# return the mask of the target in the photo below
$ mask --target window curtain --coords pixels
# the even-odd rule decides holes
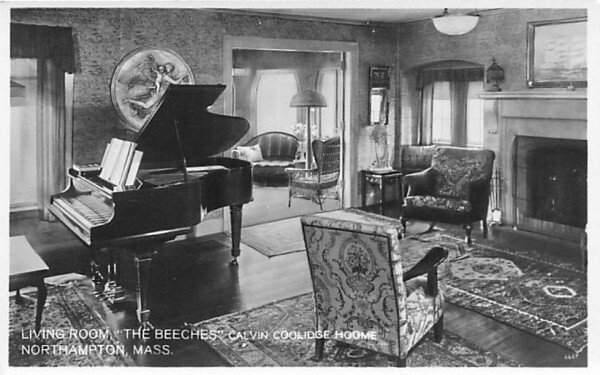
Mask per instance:
[[[419,128],[418,132],[419,132],[418,136],[420,145],[428,145],[432,144],[432,125],[433,107],[434,87],[433,83],[427,85],[422,89],[421,94],[421,119]]]
[[[434,86],[434,82],[450,82],[452,120],[451,123],[452,145],[457,146],[466,146],[466,138],[467,100],[468,82],[483,80],[484,71],[483,67],[470,64],[467,66],[465,62],[447,61],[446,62],[438,63],[418,71],[416,88],[421,92],[421,115],[418,132],[420,145],[427,145],[432,144],[432,132],[433,110]]]
[[[65,95],[65,73],[71,73],[75,71],[73,38],[71,28],[18,24],[11,24],[11,58],[37,58],[37,128],[38,140],[37,144],[38,152],[38,205],[44,220],[54,220],[49,210],[50,196],[59,192],[65,188],[66,182],[66,118]]]
[[[452,136],[452,140],[451,144],[454,146],[462,147],[466,146],[467,101],[468,82],[450,82],[451,108],[451,121],[452,127],[451,132]]]

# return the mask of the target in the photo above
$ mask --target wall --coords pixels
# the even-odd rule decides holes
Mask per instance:
[[[528,90],[526,83],[526,72],[527,22],[564,19],[586,16],[586,9],[521,9],[483,14],[474,30],[464,35],[450,36],[439,33],[430,20],[403,24],[398,27],[398,63],[401,80],[400,97],[402,110],[400,123],[402,128],[400,144],[414,144],[417,140],[417,127],[419,115],[419,92],[415,89],[417,69],[420,65],[442,60],[462,60],[482,64],[487,68],[491,63],[491,58],[496,58],[498,64],[504,68],[505,81],[501,86],[503,91],[511,91]]]
[[[100,160],[106,144],[111,137],[130,137],[112,106],[109,87],[114,68],[129,51],[142,46],[163,46],[175,51],[184,58],[192,70],[197,83],[213,84],[222,82],[223,66],[223,39],[224,35],[314,40],[355,42],[359,44],[359,60],[358,104],[360,108],[358,124],[349,124],[361,150],[371,149],[370,128],[364,126],[367,122],[368,72],[370,65],[381,65],[394,66],[396,61],[396,34],[394,29],[377,28],[375,32],[369,27],[331,23],[252,16],[199,9],[12,9],[11,22],[73,27],[76,49],[77,72],[74,78],[74,89],[75,93],[73,155],[73,162],[90,162]],[[358,169],[370,166],[372,155],[362,151],[358,157]],[[390,123],[395,124],[395,103],[391,104]],[[222,98],[214,105],[214,112],[222,112]],[[390,139],[394,139],[394,126],[390,126]]]

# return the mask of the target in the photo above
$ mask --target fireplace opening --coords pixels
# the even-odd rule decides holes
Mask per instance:
[[[553,223],[573,227],[584,228],[587,222],[587,142],[583,140],[557,139],[540,137],[518,136],[516,142],[516,186],[517,220],[532,226],[531,219],[544,223]],[[542,225],[546,231],[554,231],[552,225]]]

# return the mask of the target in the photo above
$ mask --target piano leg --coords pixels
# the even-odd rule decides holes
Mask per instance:
[[[152,328],[150,321],[149,296],[150,286],[150,269],[154,252],[146,252],[139,254],[135,253],[134,260],[137,275],[136,286],[136,292],[137,308],[136,312],[138,320],[144,328]]]
[[[91,248],[91,256],[90,265],[92,278],[95,288],[94,295],[98,298],[102,298],[104,289],[107,282],[107,278],[102,272],[103,267],[102,266],[101,251],[97,248]]]
[[[119,261],[120,254],[113,247],[109,247],[108,252],[109,257],[108,270],[109,280],[105,287],[104,293],[106,300],[109,305],[125,300],[125,291],[121,285],[120,280],[120,259]]]
[[[114,248],[111,247],[102,249],[96,248],[92,250],[93,257],[91,263],[92,275],[92,279],[95,285],[95,296],[105,302],[110,306],[125,299],[125,291],[121,286],[118,279],[119,275],[119,261],[117,258],[119,255]]]
[[[230,208],[231,228],[232,236],[232,250],[231,248],[232,259],[229,264],[233,266],[238,266],[237,258],[241,252],[240,247],[241,233],[242,211],[242,205],[231,205]]]

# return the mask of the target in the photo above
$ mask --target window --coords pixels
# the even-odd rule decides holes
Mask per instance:
[[[282,70],[262,70],[257,73],[256,100],[256,133],[259,134],[271,131],[277,131],[290,132],[290,126],[298,121],[298,112],[297,108],[290,107],[290,102],[292,98],[298,91],[298,86],[296,77],[293,72]]]

